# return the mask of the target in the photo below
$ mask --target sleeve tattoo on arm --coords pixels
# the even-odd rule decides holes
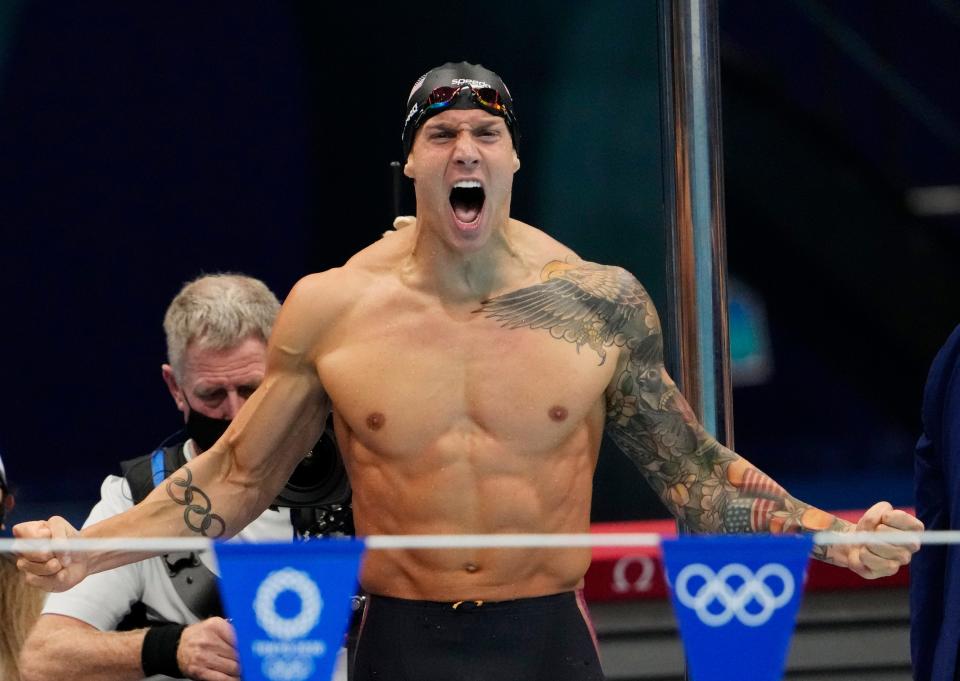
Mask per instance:
[[[212,512],[212,503],[208,495],[198,487],[192,484],[193,480],[192,472],[187,468],[182,468],[185,478],[172,477],[166,486],[167,495],[177,504],[185,507],[183,516],[185,524],[191,531],[213,539],[219,538],[226,531],[225,522],[221,516]]]
[[[543,267],[540,283],[485,301],[478,312],[501,322],[505,328],[545,329],[556,339],[576,344],[578,353],[584,345],[598,354],[600,366],[606,362],[609,347],[619,348],[617,369],[607,393],[607,431],[620,448],[630,457],[673,514],[695,531],[732,533],[745,532],[793,533],[844,529],[844,522],[796,499],[766,475],[718,442],[703,429],[664,368],[662,333],[657,313],[648,293],[634,277],[623,269],[582,262],[552,262]],[[815,557],[826,558],[825,547],[816,547]]]

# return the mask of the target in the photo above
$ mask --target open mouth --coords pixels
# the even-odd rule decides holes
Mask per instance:
[[[481,213],[485,198],[485,192],[479,181],[460,181],[455,184],[450,193],[450,203],[457,221],[464,227],[473,226],[477,221]]]

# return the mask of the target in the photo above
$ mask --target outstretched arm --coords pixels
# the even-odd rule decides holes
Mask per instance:
[[[635,464],[672,513],[696,532],[751,532],[790,533],[824,530],[923,530],[918,520],[882,501],[868,511],[856,527],[795,498],[742,457],[720,444],[703,429],[664,367],[661,325],[650,296],[633,276],[621,268],[604,266],[571,258],[566,262],[552,261],[542,269],[540,283],[485,301],[482,312],[511,328],[547,329],[555,339],[576,344],[578,351],[595,352],[601,366],[615,357],[616,365],[606,392],[608,433]],[[871,577],[891,574],[908,561],[917,547],[872,545],[868,546],[816,546],[815,557]]]
[[[231,537],[269,506],[298,463],[318,439],[330,405],[317,375],[316,360],[323,328],[332,321],[331,271],[305,278],[291,292],[278,317],[268,347],[267,372],[263,382],[240,411],[222,438],[209,450],[175,472],[138,505],[128,511],[88,527],[80,533],[82,537],[182,536]],[[63,591],[90,574],[148,557],[143,553],[115,552],[59,554],[48,552],[24,552],[17,563],[30,584],[50,591]],[[69,537],[77,534],[62,518],[20,524],[14,530],[18,537]]]
[[[624,328],[623,343],[615,372],[607,392],[607,430],[616,443],[631,458],[673,514],[694,531],[720,533],[766,532],[779,534],[817,531],[923,530],[917,519],[882,502],[870,509],[856,526],[799,500],[741,456],[720,444],[702,428],[664,367],[661,327],[658,317],[646,291],[629,273],[618,269],[617,276],[623,278],[622,286],[631,292],[637,309]],[[884,545],[856,546],[817,546],[813,549],[815,558],[851,569],[865,577],[877,577],[895,573],[918,547]]]

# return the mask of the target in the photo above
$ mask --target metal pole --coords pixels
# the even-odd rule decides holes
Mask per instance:
[[[668,236],[667,242],[668,306],[665,334],[668,368],[706,430],[727,446],[733,448],[733,425],[726,287],[726,259],[724,227],[717,6],[716,0],[660,0],[661,48],[661,96],[664,181]]]

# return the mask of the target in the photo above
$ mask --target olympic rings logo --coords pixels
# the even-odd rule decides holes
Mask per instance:
[[[701,621],[708,626],[717,627],[725,625],[735,616],[745,626],[755,627],[764,624],[771,618],[775,611],[788,603],[795,592],[795,582],[792,574],[784,565],[775,563],[764,564],[755,574],[743,564],[733,563],[726,565],[716,573],[709,567],[701,563],[693,563],[683,568],[678,575],[675,584],[675,593],[681,604],[695,611]],[[705,582],[694,594],[689,591],[689,581],[698,577]],[[768,583],[771,578],[780,581],[783,590],[776,596]],[[718,614],[708,609],[715,601],[724,607]],[[746,607],[752,602],[759,604],[759,612],[749,612]],[[730,587],[730,578],[740,579],[741,585],[735,589]]]
[[[262,669],[268,678],[272,681],[302,681],[309,678],[314,669],[314,665],[309,660],[297,659],[292,660],[277,658],[271,658],[264,662]]]
[[[167,484],[166,488],[168,495],[175,503],[186,507],[184,511],[184,523],[193,531],[207,537],[217,538],[224,534],[225,528],[225,522],[221,516],[211,512],[212,504],[207,494],[198,487],[192,485],[193,476],[191,470],[185,468],[186,479],[172,478]],[[174,487],[184,488],[182,498],[177,497]],[[195,523],[191,517],[191,513],[199,516],[200,520],[199,524]],[[198,498],[202,500],[199,504],[194,501]],[[211,528],[216,524],[215,531],[211,532]]]
[[[253,604],[257,622],[272,639],[289,640],[303,637],[315,627],[319,620],[323,604],[319,589],[307,573],[290,568],[285,568],[270,573],[259,586]],[[295,617],[285,618],[276,611],[276,602],[279,595],[286,591],[291,591],[297,595],[302,603],[300,611]]]

